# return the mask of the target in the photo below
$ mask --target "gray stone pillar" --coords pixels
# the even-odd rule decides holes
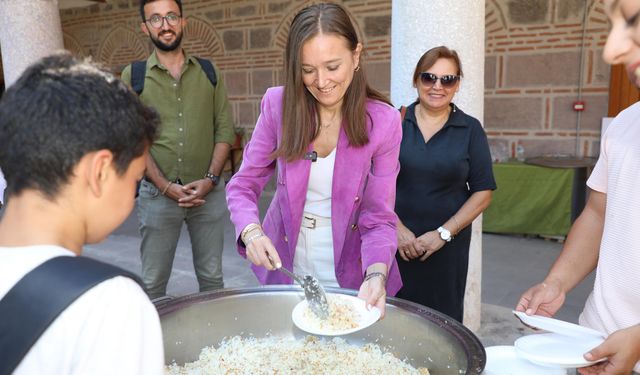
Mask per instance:
[[[457,51],[461,59],[464,76],[460,88],[453,101],[465,112],[483,121],[484,93],[485,8],[485,0],[392,0],[391,99],[395,106],[408,105],[416,99],[417,93],[411,82],[413,71],[420,56],[429,49],[436,46],[444,45]],[[464,324],[476,332],[480,326],[481,296],[481,248],[482,222],[480,216],[473,224],[469,270],[465,300],[465,309]]]
[[[11,86],[28,66],[37,60],[55,51],[64,49],[58,4],[58,0],[0,0],[0,48],[2,52],[2,59],[5,87]]]

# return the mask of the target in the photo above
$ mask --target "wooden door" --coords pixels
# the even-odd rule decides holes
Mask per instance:
[[[609,92],[609,96],[608,117],[615,117],[619,112],[640,100],[640,91],[630,82],[624,65],[620,64],[618,65],[612,66],[611,70]]]

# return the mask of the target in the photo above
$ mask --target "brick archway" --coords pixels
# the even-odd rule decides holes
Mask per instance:
[[[487,34],[491,34],[507,30],[507,23],[506,18],[502,9],[500,5],[495,0],[491,0],[486,2],[485,9],[485,29]]]
[[[78,41],[74,37],[67,33],[63,33],[63,44],[65,49],[69,51],[74,55],[77,56],[86,56],[86,55],[82,47]]]
[[[600,1],[593,0],[588,7],[587,19],[587,23],[595,23],[601,25],[608,25],[609,23],[607,16],[606,16],[604,4]]]
[[[224,55],[224,48],[220,37],[214,28],[206,21],[197,17],[189,17],[185,30],[184,45],[185,50],[192,54],[206,58],[212,58]]]
[[[132,61],[146,59],[150,53],[149,44],[144,42],[140,34],[122,25],[115,25],[106,36],[100,45],[96,54],[98,60],[110,67],[116,72],[120,72],[124,67]]]
[[[309,6],[317,3],[321,3],[321,1],[305,1],[291,8],[287,12],[287,14],[278,25],[275,32],[273,40],[274,47],[280,50],[284,50],[285,49],[289,31],[292,20],[299,11]],[[346,10],[353,23],[360,41],[362,42],[364,34],[361,29],[357,19],[349,9],[348,6],[339,2]]]

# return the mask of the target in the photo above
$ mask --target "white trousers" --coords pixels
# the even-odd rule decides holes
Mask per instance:
[[[309,274],[317,278],[323,286],[339,287],[335,272],[331,219],[330,217],[322,217],[304,212],[302,222],[296,246],[296,250],[294,258],[294,272],[303,275]]]

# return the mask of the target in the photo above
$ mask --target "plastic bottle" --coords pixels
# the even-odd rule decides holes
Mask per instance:
[[[520,143],[519,142],[516,148],[516,159],[519,161],[523,161],[525,160],[524,151],[525,153],[524,146]]]

